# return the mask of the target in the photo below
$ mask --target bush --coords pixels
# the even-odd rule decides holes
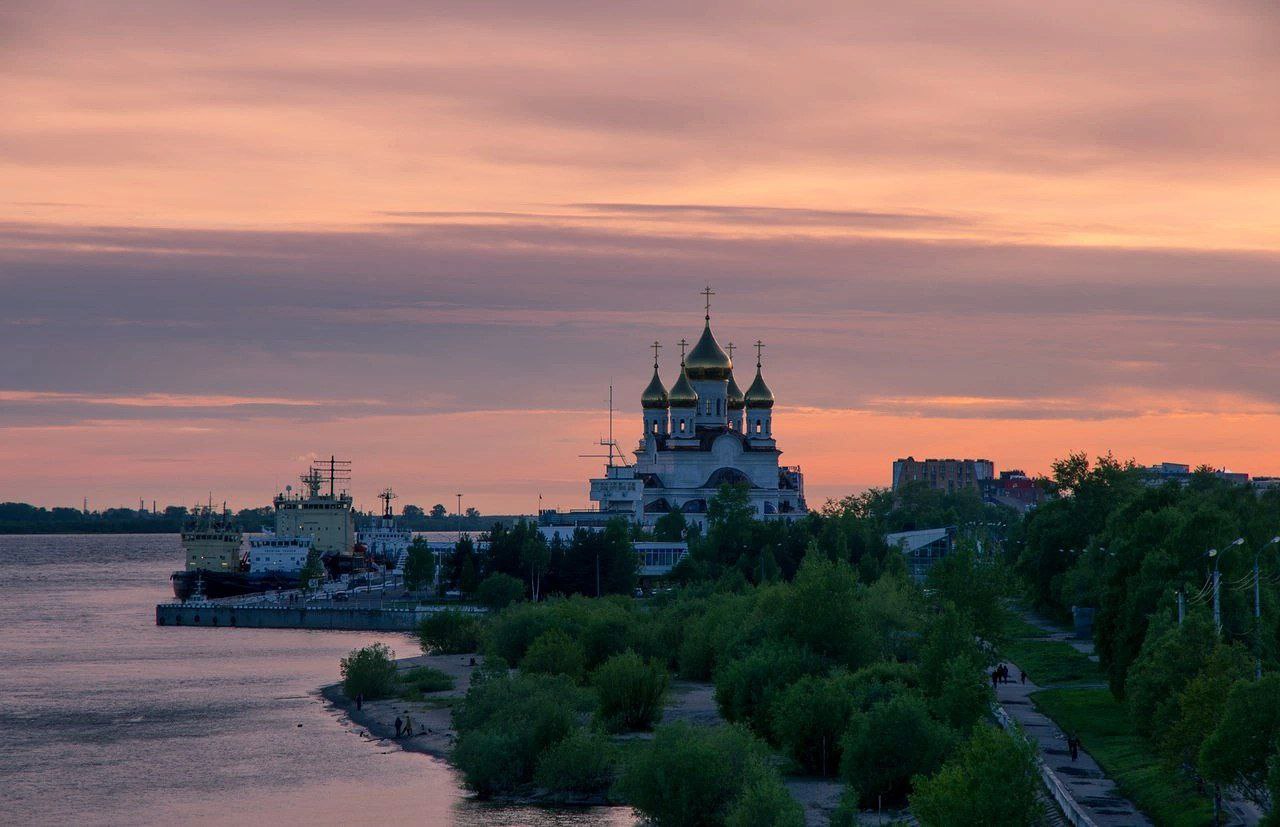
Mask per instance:
[[[785,590],[778,616],[778,630],[784,638],[834,660],[850,669],[855,669],[869,662],[880,644],[873,640],[855,573],[851,566],[842,561],[829,561],[820,555],[806,554],[794,580]]]
[[[454,678],[443,671],[427,666],[421,666],[405,671],[399,675],[399,681],[402,689],[402,693],[406,698],[417,699],[424,693],[446,691],[454,688],[455,684]]]
[[[474,652],[479,648],[479,639],[481,628],[481,621],[467,613],[456,611],[440,611],[431,614],[419,624],[418,631],[419,640],[423,651],[430,654],[460,654]]]
[[[388,697],[396,693],[397,685],[397,669],[395,661],[395,654],[386,644],[377,643],[352,651],[348,656],[341,659],[340,664],[344,693],[351,699],[362,693],[366,701]]]
[[[1256,681],[1248,680],[1237,682],[1228,693],[1218,726],[1205,741],[1200,751],[1199,770],[1208,780],[1237,787],[1248,798],[1264,809],[1271,806],[1268,784],[1269,762],[1280,747],[1280,674],[1271,673]]]
[[[523,582],[512,576],[501,573],[495,573],[488,577],[479,584],[476,593],[477,600],[492,611],[499,611],[520,600],[525,597],[525,586]]]
[[[583,729],[579,729],[551,747],[538,759],[533,782],[540,788],[555,792],[582,794],[592,794],[604,791],[613,783],[617,769],[617,751],[613,744],[600,733]]]
[[[493,677],[470,689],[463,701],[454,709],[453,720],[458,736],[453,757],[468,786],[483,797],[512,790],[531,781],[537,761],[544,751],[563,739],[574,729],[576,716],[583,703],[584,694],[563,676],[519,675],[515,677]]]
[[[415,538],[408,551],[404,566],[404,578],[406,587],[415,591],[431,585],[435,582],[436,578],[437,561],[427,542],[421,538]]]
[[[1033,747],[1020,735],[1011,735],[990,726],[980,726],[954,756],[934,776],[914,778],[915,790],[909,798],[911,811],[924,827],[944,827],[957,824],[1035,824],[1040,812],[1038,793],[1040,780]]]
[[[538,637],[528,649],[519,666],[522,672],[533,674],[563,675],[569,678],[575,683],[581,683],[585,675],[585,664],[586,658],[583,646],[559,629],[551,629]]]
[[[597,715],[604,726],[611,732],[646,731],[651,729],[660,717],[662,701],[668,682],[668,676],[663,664],[653,661],[645,662],[634,651],[627,651],[604,662],[592,675],[591,681],[599,700]]]
[[[550,628],[564,628],[554,615],[550,603],[535,604],[529,603],[518,603],[508,608],[492,620],[485,635],[486,650],[513,665],[520,663],[532,642]]]
[[[653,740],[639,749],[626,766],[619,782],[619,791],[628,802],[645,816],[666,827],[700,827],[723,824],[742,789],[748,761],[763,754],[763,747],[743,729],[736,727],[697,727],[682,722],[659,727]]]
[[[946,664],[945,678],[936,697],[930,698],[930,705],[936,717],[958,731],[967,732],[989,713],[992,694],[990,683],[985,673],[977,669],[969,658],[961,656],[952,659]]]
[[[913,693],[904,693],[865,712],[854,713],[842,741],[841,773],[867,805],[875,804],[879,795],[892,802],[900,802],[908,793],[912,776],[932,773],[940,767],[953,741],[953,735],[949,729],[931,718],[923,700]]]
[[[740,658],[729,662],[717,670],[715,679],[717,704],[728,721],[744,723],[760,734],[769,734],[769,715],[777,693],[783,688],[807,674],[814,674],[822,669],[821,661],[809,649],[790,643],[769,641]]]
[[[746,763],[741,788],[731,805],[725,820],[726,827],[804,827],[805,821],[803,809],[787,790],[776,772],[758,755],[752,755]]]
[[[809,773],[824,776],[836,775],[840,764],[840,742],[858,702],[851,689],[852,679],[847,673],[840,672],[831,677],[805,676],[778,694],[772,709],[771,724],[775,742]]]

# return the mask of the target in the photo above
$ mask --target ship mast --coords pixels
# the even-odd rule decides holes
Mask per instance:
[[[598,442],[600,446],[608,448],[608,454],[586,454],[578,456],[585,458],[607,458],[606,475],[607,477],[609,470],[615,467],[615,455],[624,467],[628,466],[623,453],[618,447],[613,434],[614,407],[613,402],[613,387],[612,382],[609,386],[608,407],[608,439],[601,438]]]
[[[398,497],[390,487],[378,494],[379,499],[383,501],[383,517],[388,519],[393,518],[393,514],[391,501]]]

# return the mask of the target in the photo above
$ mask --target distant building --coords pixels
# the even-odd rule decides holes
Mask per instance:
[[[1144,480],[1147,485],[1155,487],[1169,482],[1173,482],[1183,486],[1187,485],[1193,477],[1195,472],[1190,465],[1181,463],[1162,462],[1154,465],[1140,467]],[[1250,475],[1242,472],[1234,472],[1223,469],[1215,469],[1212,473],[1216,477],[1238,485],[1250,485]]]
[[[895,548],[903,554],[910,574],[916,581],[923,581],[933,563],[951,553],[955,547],[957,532],[955,525],[939,528],[891,533],[884,536],[886,544],[891,548]]]
[[[934,459],[916,460],[912,456],[895,460],[893,466],[892,489],[897,490],[908,484],[922,482],[931,488],[949,493],[969,489],[979,492],[983,481],[992,479],[995,475],[993,462],[985,459]]]
[[[1021,470],[1013,469],[1000,472],[999,478],[982,480],[980,488],[984,502],[1009,507],[1025,513],[1040,504],[1044,496],[1044,490]]]

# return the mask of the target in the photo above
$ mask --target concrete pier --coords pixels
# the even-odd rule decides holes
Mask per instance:
[[[426,609],[320,606],[277,606],[257,604],[179,603],[174,602],[156,605],[156,624],[163,626],[181,626],[358,630],[397,631],[412,632],[430,610]]]

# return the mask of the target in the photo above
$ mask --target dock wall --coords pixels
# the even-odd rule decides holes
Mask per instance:
[[[156,624],[162,626],[183,626],[241,628],[273,628],[396,631],[413,632],[427,612],[414,609],[391,609],[346,607],[227,605],[212,603],[168,603],[156,605]]]

